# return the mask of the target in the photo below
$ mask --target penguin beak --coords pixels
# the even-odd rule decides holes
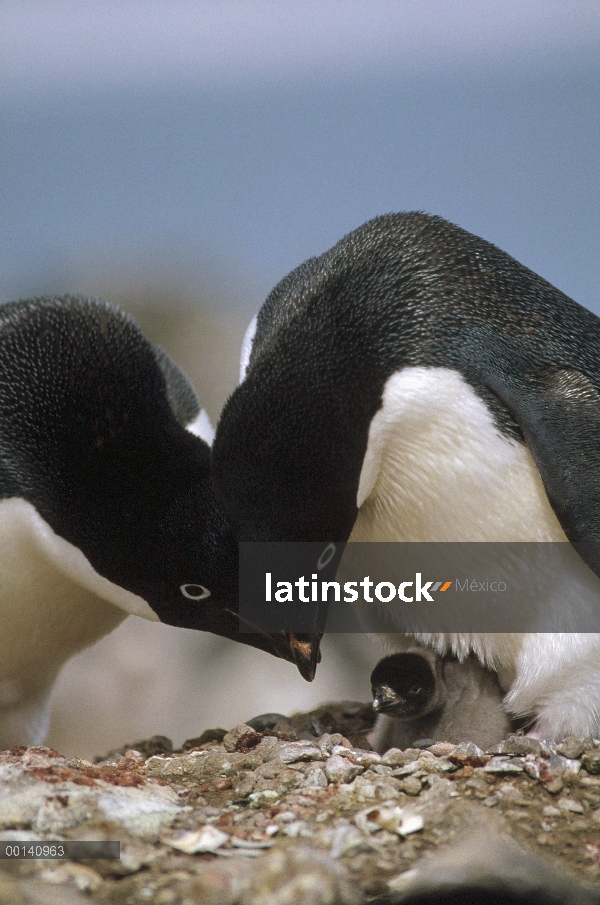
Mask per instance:
[[[273,655],[296,665],[302,677],[307,681],[312,682],[315,676],[317,664],[321,661],[320,644],[322,633],[307,634],[279,633],[266,633],[252,636],[253,641],[246,641],[247,635],[238,636],[238,640],[242,640],[269,651]]]
[[[303,678],[307,681],[312,682],[316,673],[316,668],[321,659],[320,647],[321,633],[312,634],[296,634],[290,633],[288,637],[289,639],[289,647],[293,660]]]
[[[392,690],[389,686],[382,685],[373,690],[374,695],[374,699],[372,703],[372,707],[377,713],[389,711],[395,707],[401,702],[401,698],[396,694]]]

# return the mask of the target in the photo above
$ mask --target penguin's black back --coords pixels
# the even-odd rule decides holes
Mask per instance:
[[[600,470],[597,463],[600,372],[600,320],[495,246],[438,217],[416,212],[378,217],[346,236],[328,252],[301,265],[275,288],[260,311],[246,377],[223,412],[213,451],[225,507],[250,538],[332,540],[348,537],[357,513],[347,502],[355,496],[371,420],[380,407],[384,385],[391,375],[406,367],[445,368],[459,372],[490,410],[499,431],[509,439],[528,442],[554,509],[570,540],[600,535]],[[579,472],[565,483],[564,474],[574,468],[557,469],[572,444],[580,461]],[[280,502],[270,512],[263,500]]]
[[[384,374],[399,365],[453,367],[480,384],[481,373],[496,362],[504,370],[512,364],[513,370],[563,366],[586,373],[595,384],[600,386],[600,321],[596,316],[529,269],[492,244],[439,217],[418,213],[380,215],[345,237],[329,251],[300,265],[274,288],[259,313],[249,367],[259,360],[299,313],[313,307],[322,325],[335,330],[335,318],[352,326],[350,331],[336,330],[339,350],[348,354],[365,338],[362,350]],[[520,433],[514,424],[501,424],[506,431]],[[318,330],[312,334],[318,344]]]

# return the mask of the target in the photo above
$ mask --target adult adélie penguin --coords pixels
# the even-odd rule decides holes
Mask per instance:
[[[318,640],[260,631],[241,633],[237,611],[238,546],[219,505],[210,472],[212,429],[186,378],[166,354],[146,340],[132,319],[110,304],[75,296],[22,301],[0,305],[0,747],[41,741],[47,729],[49,693],[60,668],[70,656],[102,637],[130,614],[232,638],[295,662],[306,678],[312,678],[318,656]]]
[[[222,412],[213,449],[213,470],[221,504],[235,534],[243,540],[318,541],[575,541],[588,567],[571,587],[568,575],[555,591],[535,601],[542,625],[553,625],[552,614],[568,608],[570,587],[588,609],[598,607],[600,516],[600,320],[495,246],[439,218],[416,212],[379,216],[345,237],[331,250],[302,264],[273,289],[247,334],[242,355],[242,382]],[[473,651],[484,665],[497,671],[509,713],[531,716],[533,735],[589,735],[600,730],[600,635],[593,633],[414,633],[426,645],[464,659]],[[400,650],[414,642],[392,632],[398,599],[388,606],[392,634],[385,636],[389,650]]]

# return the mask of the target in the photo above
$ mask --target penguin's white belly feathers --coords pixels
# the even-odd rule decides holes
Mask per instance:
[[[357,500],[359,514],[350,540],[446,542],[511,541],[567,541],[564,533],[549,503],[536,467],[526,446],[502,436],[485,404],[457,371],[441,368],[404,368],[389,378],[384,389],[382,406],[371,422],[367,449],[361,473]]]
[[[62,665],[72,656],[110,632],[130,613],[154,620],[159,619],[145,601],[99,575],[80,551],[70,543],[56,535],[31,504],[20,498],[0,499],[0,616],[2,628],[0,635],[0,749],[16,743],[40,743],[47,732],[49,715],[48,701],[52,685]]]
[[[526,445],[502,436],[487,407],[458,372],[443,368],[410,367],[393,374],[385,385],[382,406],[372,421],[358,491],[359,513],[349,541],[496,542],[566,542],[566,537],[548,501],[540,476]],[[536,718],[534,733],[540,736],[587,735],[599,731],[600,714],[591,702],[600,700],[600,635],[568,633],[507,634],[416,634],[420,641],[443,653],[451,651],[462,658],[474,651],[484,665],[495,669],[507,694],[504,705],[515,714],[533,714]],[[401,650],[411,643],[405,635],[387,635],[382,638],[389,650]],[[594,579],[580,592],[593,600],[599,588]],[[541,604],[557,608],[569,603],[556,595]]]

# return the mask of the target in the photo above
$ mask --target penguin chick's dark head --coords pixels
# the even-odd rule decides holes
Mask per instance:
[[[308,679],[314,674],[318,647],[314,639],[299,639],[283,635],[271,636],[261,631],[241,633],[237,614],[238,554],[236,541],[221,510],[211,479],[211,446],[192,432],[202,416],[192,387],[166,354],[149,343],[129,316],[105,302],[72,297],[36,299],[0,305],[0,503],[19,497],[41,516],[54,533],[80,550],[96,572],[114,585],[142,598],[164,623],[212,632],[265,650],[296,663]]]
[[[427,656],[414,653],[398,653],[384,658],[377,664],[371,675],[371,685],[373,697],[373,708],[379,713],[383,713],[401,719],[411,720],[427,713],[435,695],[436,685],[436,677]]]

